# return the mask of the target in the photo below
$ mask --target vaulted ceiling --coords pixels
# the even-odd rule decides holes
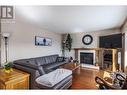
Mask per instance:
[[[72,33],[83,32],[89,32],[103,30],[105,29],[118,28],[122,25],[125,20],[127,16],[127,6],[88,6],[84,5],[86,6],[17,6],[15,7],[16,11],[16,19],[18,19],[22,21],[29,22],[27,23],[38,25],[38,26],[53,32],[64,33],[68,33],[68,32]]]

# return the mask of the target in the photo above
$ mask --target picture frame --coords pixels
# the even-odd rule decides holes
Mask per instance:
[[[45,37],[35,36],[35,45],[38,46],[52,46],[52,39],[50,38]]]

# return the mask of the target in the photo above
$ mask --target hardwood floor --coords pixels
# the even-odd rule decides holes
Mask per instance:
[[[73,74],[73,80],[72,84],[71,89],[97,89],[96,85],[95,78],[97,75],[101,75],[101,73],[102,71],[90,69],[81,67],[81,68],[74,71]]]

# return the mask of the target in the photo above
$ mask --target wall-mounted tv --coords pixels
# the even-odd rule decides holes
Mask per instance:
[[[122,34],[121,33],[119,34],[110,35],[104,36],[100,36],[99,39],[99,47],[102,48],[122,48]]]

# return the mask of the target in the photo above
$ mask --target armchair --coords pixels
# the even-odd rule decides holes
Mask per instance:
[[[123,75],[118,73],[117,75],[116,73],[116,77],[113,84],[111,84],[103,78],[101,78],[97,76],[95,78],[96,83],[99,85],[99,89],[127,89],[127,77],[123,76]],[[117,81],[117,83],[119,83],[116,87],[115,81]]]

